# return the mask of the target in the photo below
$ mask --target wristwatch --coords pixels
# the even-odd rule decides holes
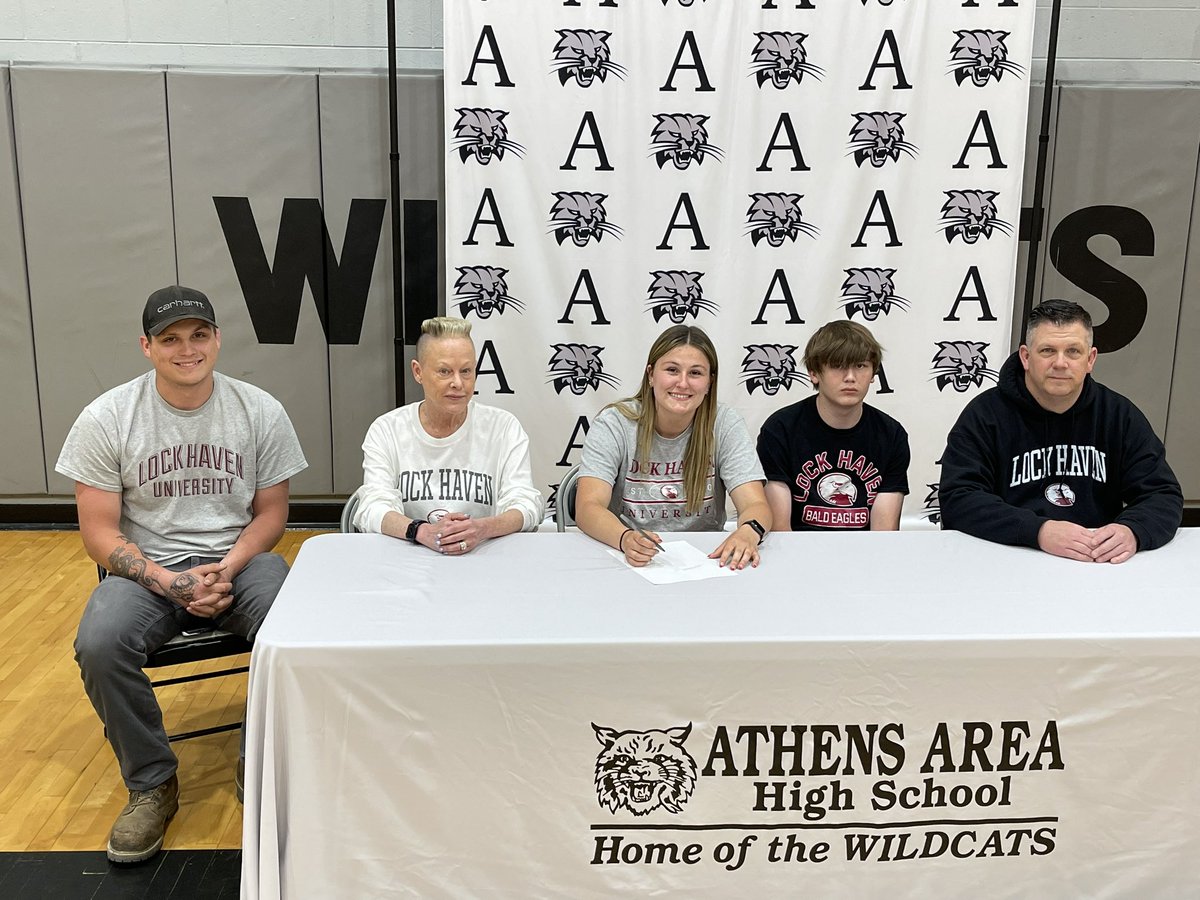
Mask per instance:
[[[766,535],[766,531],[762,525],[755,519],[751,519],[741,524],[750,526],[758,535],[760,544],[762,543]]]
[[[406,540],[414,544],[419,543],[417,535],[419,527],[424,524],[428,524],[426,519],[413,519],[407,527],[405,535]]]

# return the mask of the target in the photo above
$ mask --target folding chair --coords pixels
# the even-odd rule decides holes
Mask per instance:
[[[340,522],[340,533],[357,533],[358,529],[353,524],[353,519],[361,500],[362,487],[359,487],[347,500],[341,513]]]
[[[557,531],[564,532],[568,526],[575,526],[575,505],[578,479],[579,475],[579,466],[575,465],[569,469],[562,479],[557,490],[555,510],[555,519]]]
[[[251,651],[251,644],[241,637],[212,626],[185,631],[172,638],[148,656],[143,668],[148,669],[199,662],[247,653]],[[247,673],[250,669],[245,665],[151,681],[152,687],[156,688],[226,676]],[[211,727],[186,731],[168,735],[168,740],[172,742],[236,730],[243,724],[239,721]],[[103,580],[109,573],[98,564],[99,579]]]

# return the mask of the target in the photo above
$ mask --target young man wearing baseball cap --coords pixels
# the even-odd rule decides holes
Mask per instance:
[[[289,479],[307,465],[291,422],[280,403],[264,391],[214,371],[222,341],[213,307],[203,292],[175,285],[151,293],[143,311],[141,347],[154,369],[101,395],[81,412],[65,442],[55,470],[74,480],[81,536],[89,556],[110,573],[90,595],[74,644],[86,691],[104,725],[131,797],[108,836],[107,855],[113,862],[134,863],[152,858],[162,846],[166,825],[178,808],[177,760],[168,743],[157,701],[142,667],[149,654],[182,631],[205,623],[253,640],[287,573],[285,560],[271,552],[287,521]]]

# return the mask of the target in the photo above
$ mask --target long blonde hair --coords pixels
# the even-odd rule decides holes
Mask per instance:
[[[674,325],[665,330],[651,345],[638,394],[610,404],[628,419],[637,422],[636,456],[640,465],[648,467],[656,423],[656,408],[650,374],[659,359],[675,348],[686,345],[695,347],[703,353],[710,367],[710,386],[692,420],[690,434],[684,456],[684,484],[687,514],[698,513],[705,497],[709,469],[714,452],[718,364],[716,350],[709,336],[698,326]]]

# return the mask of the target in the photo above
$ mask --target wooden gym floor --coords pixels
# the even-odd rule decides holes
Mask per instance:
[[[36,532],[0,531],[0,761],[0,852],[95,851],[104,849],[109,829],[128,798],[113,753],[104,738],[101,725],[85,695],[73,655],[74,634],[84,604],[96,582],[96,567],[84,553],[78,532]],[[168,828],[164,849],[213,850],[241,848],[241,808],[233,791],[240,734],[235,731],[174,743],[180,761],[181,807]],[[219,724],[240,718],[245,700],[246,676],[240,675],[157,689],[168,732]],[[276,549],[291,563],[304,540],[318,531],[288,531]],[[156,678],[228,665],[228,660],[156,670]]]

